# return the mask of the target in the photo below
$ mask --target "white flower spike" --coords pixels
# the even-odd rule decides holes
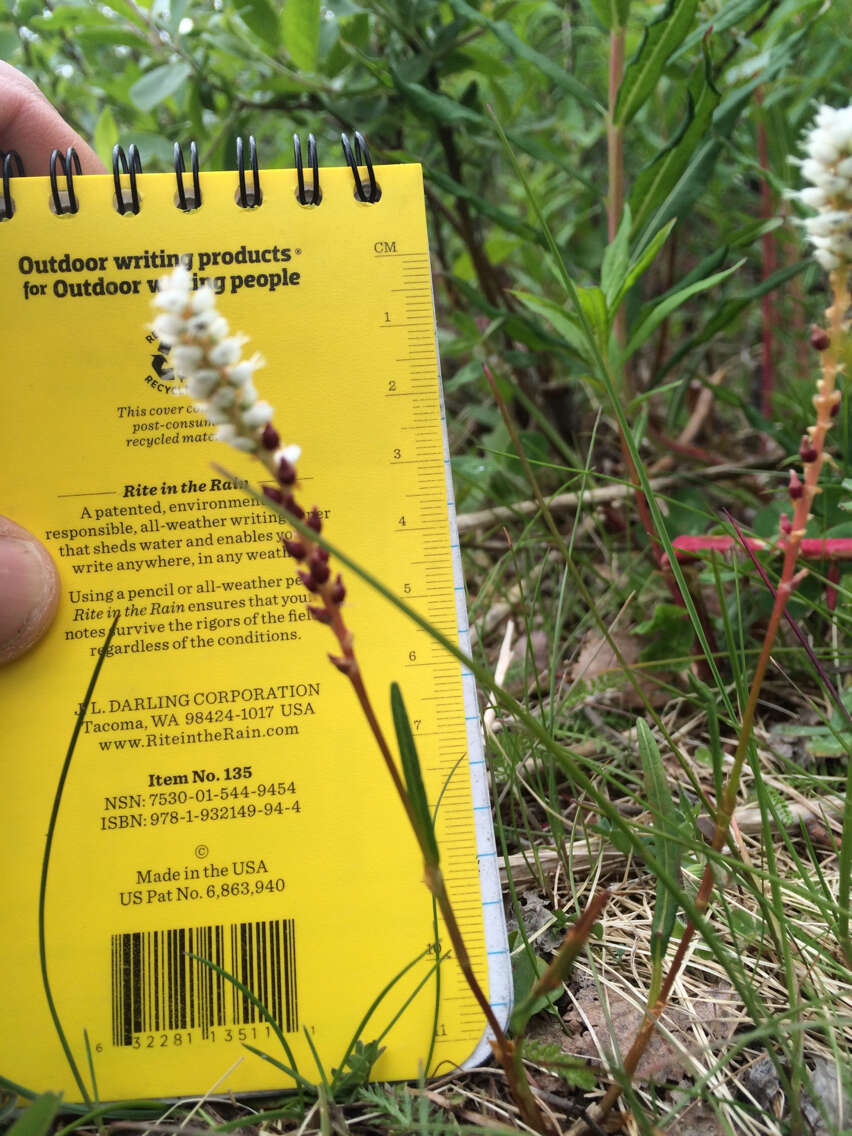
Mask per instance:
[[[216,296],[209,286],[193,291],[191,273],[181,265],[161,279],[153,304],[160,310],[151,327],[170,354],[170,360],[182,384],[175,392],[189,395],[210,423],[217,426],[215,437],[240,451],[256,453],[274,474],[282,460],[288,464],[288,477],[301,452],[296,445],[280,447],[278,436],[271,424],[274,411],[268,402],[259,400],[252,379],[255,370],[263,364],[262,358],[256,354],[247,359],[241,358],[245,337],[231,334],[227,320],[216,311]]]
[[[819,211],[813,216],[803,223],[808,237],[813,246],[815,259],[827,271],[844,270],[848,272],[852,264],[852,105],[842,108],[824,106],[819,107],[814,124],[804,139],[805,159],[801,162],[802,176],[810,184],[797,195],[804,204]]]

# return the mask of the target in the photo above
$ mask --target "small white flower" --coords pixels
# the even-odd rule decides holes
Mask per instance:
[[[163,312],[153,320],[152,329],[158,338],[168,344],[175,343],[183,331],[184,322],[179,315],[169,312]]]
[[[175,368],[180,375],[189,377],[201,366],[204,356],[202,348],[194,344],[180,343],[171,349],[171,360]]]
[[[242,345],[242,339],[235,337],[229,337],[216,344],[209,352],[210,363],[218,367],[224,367],[236,364],[240,357]]]
[[[220,425],[214,435],[217,440],[225,442],[235,448],[247,452],[254,452],[257,448],[257,442],[253,439],[247,438],[238,434],[235,427],[232,424]]]
[[[210,398],[210,404],[222,410],[227,410],[234,405],[236,398],[235,390],[232,387],[221,385],[216,390]]]
[[[235,386],[243,386],[250,382],[255,369],[263,364],[260,355],[256,355],[248,360],[244,360],[229,368],[227,377],[229,382]]]
[[[292,444],[278,450],[275,455],[276,464],[283,459],[287,460],[290,464],[295,465],[298,461],[301,454],[301,449],[298,445]]]
[[[196,408],[200,414],[204,414],[211,424],[221,427],[230,424],[230,416],[226,411],[215,406],[212,402],[205,401],[196,404]]]
[[[191,302],[192,311],[196,313],[206,312],[215,308],[215,295],[212,289],[207,284],[193,294]]]
[[[216,371],[206,369],[197,371],[186,379],[186,386],[187,392],[193,399],[204,400],[215,390],[219,382],[220,376]]]
[[[243,412],[242,419],[246,426],[252,429],[256,429],[265,425],[272,420],[274,411],[270,404],[264,401],[259,401],[254,403],[251,407]]]
[[[193,314],[186,323],[186,328],[188,333],[194,336],[205,336],[210,334],[211,328],[217,320],[219,318],[213,310],[209,310]]]

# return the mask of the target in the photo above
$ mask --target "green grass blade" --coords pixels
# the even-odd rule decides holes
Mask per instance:
[[[87,688],[79,707],[73,731],[57,783],[48,824],[43,855],[38,900],[38,939],[41,976],[49,1011],[65,1056],[85,1104],[91,1109],[92,1102],[63,1029],[54,1000],[48,974],[46,944],[46,894],[51,854],[65,785],[75,750],[92,697],[118,621],[117,615],[110,626],[99,653]]]
[[[421,767],[403,698],[398,684],[391,683],[391,708],[399,749],[404,778],[419,842],[424,859],[429,866],[437,868],[440,861],[439,852],[422,776]]]
[[[672,877],[677,878],[680,870],[681,846],[678,836],[678,815],[671,793],[659,748],[651,731],[644,719],[636,719],[639,748],[649,805],[654,819],[655,837],[654,844],[656,856]],[[658,882],[652,922],[650,947],[652,964],[660,964],[664,958],[675,924],[678,907],[677,898],[669,889]]]
[[[6,1136],[47,1136],[60,1105],[60,1098],[55,1094],[47,1092],[37,1097],[21,1115],[8,1131]]]

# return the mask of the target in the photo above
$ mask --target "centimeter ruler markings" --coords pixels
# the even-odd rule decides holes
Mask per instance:
[[[420,572],[413,593],[407,596],[447,638],[470,650],[456,526],[448,526],[448,502],[451,489],[444,439],[442,407],[440,425],[434,420],[438,381],[431,276],[427,254],[401,254],[380,256],[396,279],[390,291],[395,311],[389,312],[398,345],[396,389],[386,397],[402,397],[398,407],[398,426],[414,456],[416,488],[403,494],[413,522],[398,530],[399,538],[409,542],[410,563]],[[471,740],[475,736],[479,753],[479,724],[472,675],[462,679],[459,666],[423,629],[418,629],[416,657],[405,664],[406,669],[425,668],[431,673],[430,692],[421,696],[409,714],[431,728],[416,730],[415,737],[424,741],[424,767],[432,807],[443,789],[439,817],[444,872],[461,929],[473,947],[482,934],[483,904],[478,886],[470,891],[470,861],[484,840],[471,840],[470,812]],[[473,1007],[459,1014],[458,1026],[465,1037],[479,1037],[482,1029],[481,1010]],[[390,464],[403,464],[409,451],[400,446],[401,458]],[[467,991],[460,986],[456,998],[467,1000]],[[486,856],[494,845],[489,827]],[[447,556],[448,535],[451,557]]]

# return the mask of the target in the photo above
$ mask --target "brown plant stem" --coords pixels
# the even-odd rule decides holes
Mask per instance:
[[[555,1136],[554,1129],[546,1120],[534,1097],[521,1061],[520,1052],[505,1034],[475,974],[470,957],[454,912],[439,863],[422,839],[409,795],[375,712],[365,685],[355,651],[353,634],[346,625],[336,591],[339,586],[330,575],[322,584],[314,584],[303,576],[303,581],[322,600],[323,609],[308,607],[315,619],[328,625],[340,646],[341,656],[329,656],[335,666],[349,679],[420,848],[424,864],[424,882],[438,905],[459,967],[494,1036],[490,1044],[504,1071],[511,1092],[525,1122],[543,1136]],[[280,492],[266,493],[294,520],[299,520],[300,507],[291,494],[295,483],[284,485],[279,478],[279,470],[270,451],[257,451],[257,456],[287,495],[282,502]],[[296,559],[310,565],[319,547],[302,529]]]

